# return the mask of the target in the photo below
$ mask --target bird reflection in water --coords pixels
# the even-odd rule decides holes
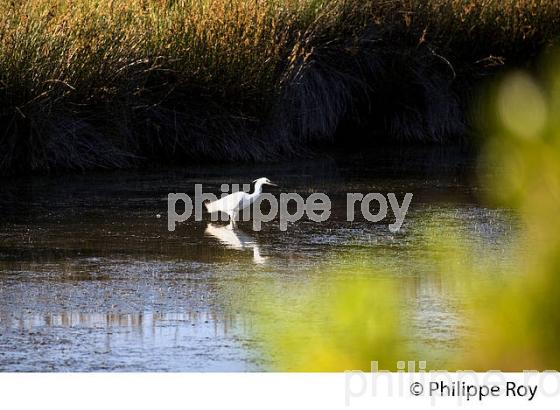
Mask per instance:
[[[220,226],[209,223],[205,231],[205,234],[215,237],[223,244],[232,249],[240,250],[251,249],[253,250],[253,261],[257,264],[264,264],[267,258],[260,255],[260,249],[258,244],[252,236],[236,228],[232,228],[232,225]]]

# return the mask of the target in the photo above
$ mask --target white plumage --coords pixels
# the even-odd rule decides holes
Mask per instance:
[[[241,191],[235,192],[213,202],[205,203],[206,208],[209,213],[222,212],[226,213],[229,217],[231,227],[235,226],[238,213],[243,209],[254,203],[262,193],[262,186],[265,185],[277,186],[267,178],[263,177],[252,181],[256,184],[253,193],[249,193]]]

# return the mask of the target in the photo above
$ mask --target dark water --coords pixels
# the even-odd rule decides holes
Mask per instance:
[[[418,232],[429,222],[443,218],[460,222],[469,246],[500,249],[512,229],[512,219],[506,211],[480,206],[481,189],[473,180],[474,162],[470,155],[454,151],[432,151],[316,159],[286,164],[199,167],[143,172],[104,173],[91,175],[39,177],[0,181],[0,371],[245,371],[270,369],[272,357],[264,348],[254,325],[257,308],[244,300],[259,300],[261,285],[306,287],[310,277],[320,275],[326,260],[344,267],[345,259],[332,258],[339,252],[352,253],[357,258],[367,258],[400,280],[411,298],[414,343],[442,352],[452,352],[469,327],[459,321],[452,298],[445,297],[447,290],[438,279],[428,275],[430,255],[426,255]],[[277,220],[265,225],[261,232],[253,232],[250,223],[241,223],[235,232],[222,225],[190,221],[180,224],[175,232],[167,232],[167,193],[172,192],[192,193],[195,183],[202,183],[205,191],[218,192],[220,183],[245,183],[265,175],[282,186],[268,192],[328,193],[334,206],[328,222],[299,221],[281,233]],[[393,235],[384,223],[346,222],[346,192],[395,192],[400,199],[407,191],[415,194],[402,230]]]

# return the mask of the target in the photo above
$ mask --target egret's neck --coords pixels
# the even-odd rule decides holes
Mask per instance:
[[[260,182],[256,182],[255,185],[254,192],[252,194],[253,196],[257,196],[261,194],[262,192],[262,187],[263,183],[259,181]]]

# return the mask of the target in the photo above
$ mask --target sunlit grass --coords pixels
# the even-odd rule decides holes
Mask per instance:
[[[343,90],[364,80],[352,67],[376,66],[380,62],[365,62],[363,52],[406,56],[423,47],[437,62],[443,76],[456,75],[465,81],[503,63],[525,62],[558,37],[559,11],[555,1],[501,0],[360,1],[356,0],[74,0],[0,0],[0,170],[110,167],[123,166],[142,156],[161,159],[204,155],[216,158],[262,158],[269,152],[291,151],[290,138],[298,142],[317,137],[329,139],[344,111],[340,106],[349,96],[337,94],[326,78],[313,77],[302,83],[301,73],[320,64],[320,72],[337,79]],[[292,131],[264,131],[265,136],[275,133],[265,142],[259,132],[284,104],[295,109],[276,121],[295,122]],[[425,53],[404,59],[421,74]],[[372,75],[384,84],[391,75],[383,67]],[[282,92],[291,87],[298,91],[287,100],[282,100]],[[317,118],[299,112],[303,109],[319,113]],[[236,146],[251,144],[251,153]],[[429,78],[426,87],[434,87]],[[405,124],[410,131],[415,124]],[[395,79],[406,84],[406,78]]]
[[[205,0],[139,0],[125,1],[105,0],[49,1],[45,0],[19,1],[2,0],[0,4],[0,46],[3,87],[19,85],[36,97],[60,86],[60,92],[76,90],[109,94],[132,74],[140,76],[139,80],[159,70],[171,70],[183,79],[213,87],[218,92],[235,94],[239,89],[260,93],[277,85],[280,79],[279,70],[311,50],[300,51],[316,35],[337,38],[350,31],[357,34],[370,23],[384,30],[400,30],[390,34],[414,41],[432,41],[441,48],[445,42],[467,45],[471,50],[500,46],[496,51],[504,51],[522,44],[533,47],[554,38],[557,9],[553,1],[497,0],[476,1],[432,0],[427,2],[401,1],[397,2],[320,0]],[[485,38],[482,44],[473,41]]]

